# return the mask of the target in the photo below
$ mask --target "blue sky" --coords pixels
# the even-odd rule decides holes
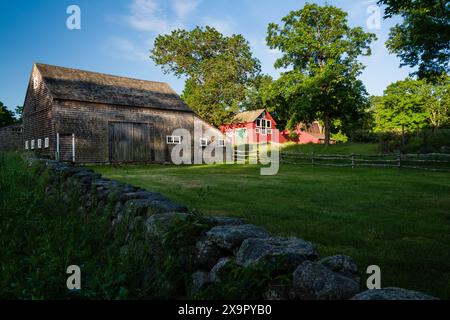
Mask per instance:
[[[241,33],[250,43],[254,54],[262,62],[262,71],[277,77],[279,72],[272,67],[279,54],[265,46],[265,40],[268,23],[279,21],[292,10],[299,10],[306,1],[280,0],[90,0],[46,0],[36,1],[14,0],[1,0],[0,5],[0,42],[2,46],[0,53],[0,100],[12,109],[17,105],[23,104],[28,79],[33,62],[38,62],[142,79],[168,82],[179,94],[183,89],[183,80],[170,75],[164,75],[159,67],[155,66],[148,56],[156,35],[169,32],[175,28],[185,28],[190,29],[198,25],[212,25],[224,34]],[[379,39],[372,45],[373,55],[361,59],[367,67],[361,77],[370,94],[380,95],[389,83],[406,78],[411,69],[399,67],[400,61],[394,55],[390,55],[384,45],[390,28],[397,20],[381,21],[381,28],[369,30],[376,33]],[[367,30],[368,10],[376,2],[368,0],[329,0],[328,3],[341,8],[349,13],[349,23],[353,26],[362,26]],[[66,12],[68,5],[78,5],[81,10],[81,30],[69,30],[66,26],[66,21],[69,16]],[[309,1],[322,4],[326,1]]]

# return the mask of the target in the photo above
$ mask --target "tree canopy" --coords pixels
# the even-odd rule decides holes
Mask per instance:
[[[8,109],[1,101],[0,103],[0,128],[6,126],[16,123],[16,120],[13,112]]]
[[[417,75],[421,78],[430,78],[450,71],[450,2],[443,0],[379,0],[378,4],[386,6],[385,13],[385,18],[390,18],[395,15],[399,15],[403,18],[403,22],[395,25],[390,32],[390,36],[386,44],[390,52],[396,54],[400,57],[403,66],[418,67]]]
[[[377,38],[374,34],[365,33],[361,27],[349,28],[347,21],[347,13],[338,8],[327,5],[307,4],[300,10],[291,12],[283,18],[281,26],[271,22],[268,28],[267,42],[270,48],[281,50],[282,56],[275,62],[275,67],[288,69],[277,81],[272,92],[272,98],[280,107],[289,109],[280,112],[288,117],[287,121],[288,127],[293,128],[300,121],[322,120],[325,125],[325,141],[329,144],[332,124],[335,120],[355,118],[368,106],[368,97],[364,85],[357,77],[364,67],[358,60],[358,56],[371,54],[370,43]]]
[[[376,100],[374,106],[376,125],[376,130],[381,131],[402,130],[402,133],[422,128],[430,127],[434,130],[446,125],[450,124],[450,77],[444,76],[437,81],[431,82],[424,80],[415,80],[410,78],[392,84],[385,90],[384,95]]]
[[[186,78],[185,87],[182,97],[191,108],[200,116],[211,123],[219,125],[232,119],[233,114],[238,111],[247,98],[248,88],[252,86],[253,82],[260,71],[260,62],[253,56],[248,43],[242,35],[233,35],[228,37],[223,35],[215,29],[208,26],[204,28],[197,27],[191,31],[181,30],[175,30],[171,34],[158,36],[155,41],[154,47],[151,53],[151,57],[156,64],[162,67],[164,73],[171,73],[177,76]]]

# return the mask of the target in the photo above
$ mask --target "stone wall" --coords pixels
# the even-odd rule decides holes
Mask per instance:
[[[112,231],[126,221],[127,239],[131,239],[138,226],[143,230],[147,239],[152,239],[152,243],[160,242],[161,246],[155,246],[153,254],[159,257],[182,257],[186,258],[178,270],[188,280],[186,285],[177,286],[182,289],[181,298],[191,298],[211,288],[230,288],[228,271],[239,269],[243,275],[245,270],[260,270],[247,274],[261,275],[261,279],[255,278],[263,286],[261,292],[255,293],[257,298],[269,300],[333,300],[352,299],[356,300],[405,299],[435,299],[425,294],[398,288],[364,291],[361,282],[361,275],[351,257],[340,255],[321,258],[315,246],[310,242],[294,237],[274,237],[261,227],[249,224],[240,218],[220,217],[203,217],[185,206],[174,202],[160,194],[140,189],[133,186],[102,178],[100,174],[87,169],[48,160],[42,160],[49,172],[51,184],[47,189],[49,193],[58,190],[79,194],[80,214],[88,207],[105,207],[110,217]],[[164,279],[163,287],[168,290],[170,299],[180,297],[174,293],[177,285],[167,278],[157,275],[157,279]],[[143,276],[143,280],[155,277],[157,266],[148,266],[148,271]],[[167,240],[168,234],[177,240],[177,245]],[[182,229],[172,229],[180,222]],[[271,272],[265,273],[265,268]]]
[[[22,124],[14,125],[0,128],[0,151],[16,151],[23,150],[23,139]]]

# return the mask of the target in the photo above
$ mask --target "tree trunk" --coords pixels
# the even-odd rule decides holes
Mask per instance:
[[[326,115],[324,120],[325,124],[325,145],[330,145],[330,137],[331,133],[330,131],[331,125],[331,121],[329,117],[327,116]]]
[[[404,148],[406,143],[405,140],[405,127],[406,126],[402,125],[402,145]]]

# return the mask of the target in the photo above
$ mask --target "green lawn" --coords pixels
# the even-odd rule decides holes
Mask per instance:
[[[108,177],[162,193],[193,208],[197,208],[206,214],[244,217],[251,223],[265,227],[276,235],[295,236],[315,242],[322,257],[340,253],[353,256],[363,273],[368,265],[380,265],[382,272],[382,286],[396,286],[423,291],[442,298],[450,298],[450,174],[391,169],[312,168],[308,166],[282,165],[277,176],[259,176],[259,167],[230,165],[178,167],[174,166],[147,165],[149,166],[93,167]]]

